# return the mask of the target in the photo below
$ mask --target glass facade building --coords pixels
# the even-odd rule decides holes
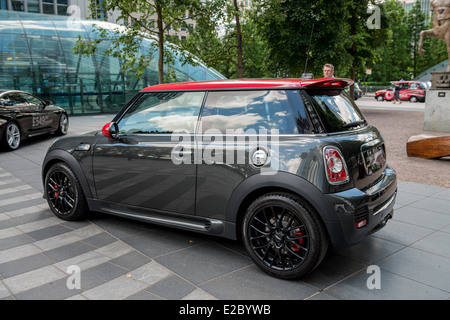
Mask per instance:
[[[66,109],[69,114],[78,114],[116,112],[137,92],[143,88],[158,83],[157,62],[158,58],[156,53],[151,63],[139,80],[134,74],[125,74],[121,72],[122,61],[118,58],[112,57],[105,54],[112,41],[103,41],[95,54],[88,57],[73,53],[73,48],[79,36],[83,39],[95,39],[94,24],[99,24],[105,28],[114,28],[118,26],[105,22],[82,20],[73,21],[63,16],[38,14],[0,10],[0,89],[14,89],[26,91],[36,95]],[[171,67],[175,70],[177,81],[191,81],[225,79],[218,72],[203,65],[182,65],[180,61],[176,61]],[[144,40],[142,44],[142,52],[147,52],[152,40]]]

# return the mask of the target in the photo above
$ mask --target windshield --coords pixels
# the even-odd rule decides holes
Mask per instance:
[[[350,98],[350,97],[341,90],[308,90],[307,92],[321,121],[327,132],[336,132],[352,130],[362,125],[365,125],[365,120],[361,112],[354,102]]]

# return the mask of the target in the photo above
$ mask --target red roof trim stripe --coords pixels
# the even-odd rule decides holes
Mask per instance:
[[[202,81],[186,82],[162,84],[148,87],[142,90],[143,92],[154,91],[172,91],[195,90],[229,89],[265,88],[286,87],[334,87],[343,88],[354,83],[354,81],[350,79],[336,78],[323,78],[321,79],[314,79],[310,80],[302,79],[253,79],[231,80],[220,80]]]

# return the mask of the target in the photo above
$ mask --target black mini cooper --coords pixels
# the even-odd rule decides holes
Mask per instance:
[[[50,133],[54,132],[64,136],[67,133],[69,124],[67,114],[64,109],[45,102],[39,98],[27,92],[15,90],[0,90],[0,142],[6,150],[15,150],[19,148],[22,140],[37,135]]]
[[[49,149],[44,161],[42,172],[46,198],[53,213],[64,220],[80,219],[91,210],[232,239],[241,239],[254,262],[264,271],[279,278],[292,279],[306,275],[320,264],[329,246],[351,246],[383,227],[392,216],[397,187],[396,173],[386,163],[385,142],[376,128],[367,123],[360,111],[344,90],[353,80],[326,78],[313,80],[293,79],[259,80],[225,80],[157,85],[142,90],[99,132],[59,139]]]

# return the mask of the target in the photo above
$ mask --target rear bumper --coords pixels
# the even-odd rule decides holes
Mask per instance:
[[[347,247],[359,243],[368,235],[381,229],[394,214],[394,206],[397,193],[397,181],[395,171],[387,166],[382,175],[374,184],[363,190],[354,188],[342,192],[325,195],[333,206],[339,221],[327,223],[327,228],[329,232],[332,245],[338,247]],[[365,220],[365,225],[359,228],[356,227],[356,223],[360,222]]]

